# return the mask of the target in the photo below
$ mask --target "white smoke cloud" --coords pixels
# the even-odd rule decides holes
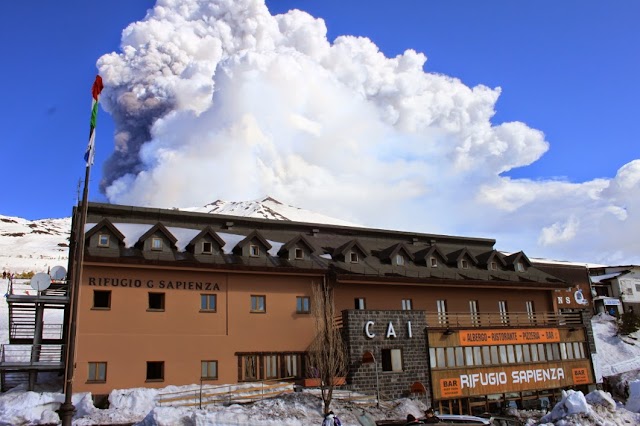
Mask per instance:
[[[100,101],[116,122],[115,152],[104,166],[102,190],[113,203],[168,207],[200,206],[216,199],[245,200],[270,195],[290,204],[372,226],[496,238],[498,248],[526,251],[530,255],[589,261],[624,260],[639,263],[640,244],[632,236],[640,223],[638,208],[640,160],[624,165],[614,179],[597,179],[589,182],[539,181],[505,178],[501,173],[533,163],[549,148],[542,132],[519,122],[491,124],[501,88],[468,87],[456,78],[424,71],[426,55],[410,50],[389,59],[369,39],[344,35],[329,43],[324,22],[298,10],[272,17],[262,0],[159,0],[143,21],[133,23],[123,31],[121,52],[104,55],[97,63],[106,86]]]

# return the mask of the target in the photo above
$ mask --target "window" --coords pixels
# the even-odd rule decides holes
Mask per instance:
[[[469,306],[472,326],[476,327],[479,326],[480,321],[479,320],[478,305],[478,301],[476,300],[469,300]]]
[[[382,349],[382,371],[402,372],[402,356],[401,349]]]
[[[164,311],[165,307],[165,293],[154,293],[150,292],[148,295],[148,311]]]
[[[306,296],[300,296],[296,298],[296,312],[299,313],[303,313],[307,314],[310,313],[310,297]]]
[[[151,243],[151,250],[157,251],[161,251],[163,248],[163,241],[162,239],[157,237],[153,237]]]
[[[636,292],[640,292],[640,284],[635,284],[635,286]]]
[[[508,324],[508,319],[507,302],[503,300],[499,300],[498,303],[499,310],[501,323],[504,324]]]
[[[522,262],[517,262],[516,267],[517,271],[520,272],[524,272],[524,266]]]
[[[203,311],[216,312],[217,308],[217,295],[213,294],[201,294],[201,305],[200,310]]]
[[[355,301],[355,309],[362,310],[366,309],[366,303],[365,298],[355,298],[354,303]]]
[[[108,234],[99,234],[98,239],[98,247],[109,247],[110,243],[110,238]]]
[[[87,381],[92,382],[106,382],[106,370],[107,362],[89,362],[88,365],[89,368]]]
[[[436,267],[438,266],[438,262],[436,257],[430,257],[430,266],[435,268]]]
[[[466,259],[462,259],[460,263],[460,267],[463,269],[468,269],[469,265],[467,260]]]
[[[405,260],[403,256],[401,254],[397,254],[396,257],[396,265],[401,266],[403,266],[405,264]]]
[[[443,325],[447,324],[447,313],[446,300],[438,300],[436,301],[437,305],[438,319],[438,324]]]
[[[294,253],[294,257],[296,260],[300,260],[304,259],[304,253],[303,249],[299,248],[295,248]]]
[[[531,323],[535,323],[535,312],[534,305],[533,301],[529,300],[525,302],[526,309],[528,321]]]
[[[101,290],[94,290],[93,297],[93,309],[110,309],[111,291]]]
[[[218,361],[213,360],[211,361],[201,361],[201,379],[218,379]]]
[[[252,295],[251,298],[251,312],[258,313],[262,313],[266,312],[266,296],[262,295]]]
[[[205,254],[212,254],[213,252],[213,244],[210,242],[206,242],[205,240],[202,245],[202,253]]]
[[[278,359],[277,355],[265,355],[264,358],[265,369],[266,379],[273,379],[278,378]]]
[[[293,355],[284,355],[283,362],[284,360],[284,370],[285,378],[295,377],[299,377],[300,359],[300,355],[291,354]]]
[[[249,253],[251,257],[259,257],[260,255],[260,249],[258,245],[251,244],[250,247]]]
[[[242,380],[257,380],[258,376],[257,363],[258,359],[257,355],[248,355],[242,357],[243,373]]]
[[[412,310],[412,300],[410,299],[403,299],[402,302],[402,310]]]
[[[164,361],[154,361],[152,362],[147,362],[146,377],[146,381],[164,381]]]
[[[497,262],[490,262],[490,270],[494,270],[493,271],[497,270]]]
[[[358,263],[359,259],[358,257],[358,253],[353,251],[349,253],[349,259],[350,263]]]

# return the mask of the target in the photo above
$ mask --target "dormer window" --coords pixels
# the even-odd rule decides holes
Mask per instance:
[[[98,239],[98,247],[109,247],[110,243],[110,239],[108,234],[99,234]]]
[[[438,262],[436,257],[430,257],[430,266],[434,268],[438,266]]]
[[[358,253],[353,251],[349,253],[349,259],[350,263],[358,263],[359,261]]]
[[[296,260],[300,260],[304,259],[304,253],[303,249],[299,248],[295,248],[294,253],[294,257]]]
[[[213,252],[213,244],[210,242],[206,242],[205,240],[202,245],[202,253],[205,254],[212,254]]]
[[[463,269],[468,269],[469,267],[468,261],[466,259],[462,259],[460,263],[460,267]]]
[[[401,254],[397,254],[396,257],[396,265],[401,266],[403,266],[405,264],[405,260],[403,256]]]
[[[258,245],[252,244],[251,244],[249,248],[249,253],[251,257],[259,257],[260,255],[260,249]]]
[[[524,272],[525,270],[524,266],[522,262],[517,262],[516,266],[516,270],[519,272]]]
[[[490,262],[490,270],[494,270],[493,271],[497,270],[497,263],[495,262]]]
[[[154,237],[153,237],[151,241],[151,250],[157,251],[161,251],[163,248],[163,242],[162,238]]]

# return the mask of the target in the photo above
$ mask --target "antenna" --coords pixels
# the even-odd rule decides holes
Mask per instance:
[[[62,266],[55,266],[51,269],[50,274],[49,274],[52,280],[61,281],[59,280],[64,280],[67,274],[67,273],[66,269]]]
[[[32,278],[30,284],[33,289],[37,291],[42,291],[48,289],[51,283],[51,277],[46,273],[36,273]]]

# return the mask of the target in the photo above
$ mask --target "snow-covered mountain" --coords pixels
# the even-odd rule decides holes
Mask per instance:
[[[349,226],[360,226],[353,223],[323,215],[318,213],[284,204],[268,196],[261,199],[249,201],[241,201],[237,202],[231,201],[217,200],[202,207],[179,209],[185,211],[217,214],[257,218],[302,222],[306,222],[327,224]]]
[[[0,269],[19,274],[23,272],[45,272],[50,268],[57,265],[67,267],[69,238],[71,226],[71,218],[47,219],[32,221],[25,219],[0,215]],[[270,197],[266,197],[258,200],[237,202],[218,200],[202,207],[179,209],[185,211],[269,219],[351,226],[357,225],[310,211],[284,204]]]
[[[19,274],[23,272],[46,272],[49,268],[59,265],[67,267],[68,259],[69,236],[71,225],[71,218],[51,219],[44,219],[32,221],[25,219],[0,215],[0,269]]]

